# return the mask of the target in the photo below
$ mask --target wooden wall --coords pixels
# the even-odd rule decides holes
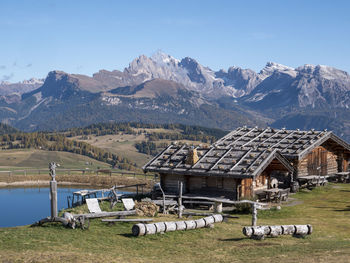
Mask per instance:
[[[183,189],[186,189],[187,187],[185,177],[182,175],[176,175],[170,174],[172,175],[166,174],[161,174],[161,185],[163,189],[163,191],[170,193],[178,193],[179,186],[179,182],[182,182],[183,184]]]
[[[317,175],[324,175],[333,174],[337,172],[337,158],[336,154],[328,150],[322,146],[318,146],[302,160],[298,162],[297,166],[297,170],[298,176]]]
[[[349,164],[349,160],[345,160],[344,158],[343,163],[343,171],[350,171]]]
[[[167,192],[177,193],[178,189],[178,182],[183,182],[184,186],[184,193],[194,193],[200,195],[225,196],[231,199],[237,199],[237,180],[232,178],[228,178],[208,176],[197,176],[181,175],[165,174],[161,174],[161,184],[164,191]]]

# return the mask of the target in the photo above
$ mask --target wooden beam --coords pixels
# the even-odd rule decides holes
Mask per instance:
[[[256,129],[257,128],[252,128],[252,129],[241,136],[237,139],[233,141],[226,146],[227,147],[234,145],[236,142],[240,140],[244,137],[248,135]]]
[[[246,143],[241,146],[244,147],[246,146],[257,139],[264,135],[269,129],[268,127],[267,129],[263,130],[259,135],[253,138],[253,139]]]
[[[287,149],[287,148],[291,147],[299,141],[303,139],[307,136],[309,135],[310,131],[309,131],[303,135],[296,140],[292,143],[287,145],[283,150]],[[299,149],[297,149],[293,152],[295,152]]]
[[[170,150],[173,145],[172,144],[170,145],[156,156],[148,162],[141,168],[144,169],[148,166],[151,166],[155,160],[156,161],[159,158],[163,156],[166,151]]]
[[[225,157],[229,154],[232,149],[233,148],[228,148],[230,149],[226,150],[226,152],[219,158],[217,162],[215,162],[215,164],[211,166],[212,167],[208,170],[213,170]]]
[[[240,161],[237,161],[235,165],[233,165],[230,169],[230,171],[234,170],[243,160],[252,150],[251,148],[250,150],[249,150],[244,154],[243,155],[239,160]]]
[[[281,142],[293,135],[296,131],[295,130],[293,131],[288,135],[287,136],[280,140],[279,141],[279,142],[269,147],[274,148],[278,145],[282,143]]]
[[[80,217],[91,218],[99,218],[106,217],[121,216],[125,216],[136,215],[136,210],[132,210],[128,211],[124,211],[106,212],[97,213],[79,214],[73,214],[73,217],[76,218]]]
[[[152,219],[148,219],[134,218],[132,219],[103,219],[100,221],[105,222],[112,222],[110,223],[117,222],[150,222],[154,220]]]
[[[315,147],[319,146],[324,143],[324,142],[330,138],[331,134],[331,132],[327,132],[325,135],[314,142],[309,146],[305,149],[301,151],[298,155],[298,159],[301,160],[309,151]]]
[[[261,145],[268,141],[269,140],[276,136],[283,131],[285,130],[277,130],[279,131],[273,134],[262,142],[260,143]]]
[[[257,162],[259,158],[263,156],[267,151],[268,150],[263,150],[265,151],[262,151],[252,163],[247,167],[247,171],[253,166],[254,166],[256,162]]]
[[[209,155],[210,154],[212,150],[216,149],[216,148],[212,146],[196,163],[191,167],[193,168],[197,167],[202,160],[208,156],[206,155]]]
[[[171,158],[172,158],[178,154],[179,152],[185,148],[186,144],[183,145],[171,155],[170,156],[167,160],[163,165],[168,164],[170,162]]]

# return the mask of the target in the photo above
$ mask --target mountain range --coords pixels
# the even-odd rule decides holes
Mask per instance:
[[[346,139],[350,139],[350,75],[346,72],[332,67],[320,65],[305,65],[294,68],[270,62],[259,72],[234,66],[224,70],[215,71],[198,63],[195,59],[188,57],[179,60],[160,51],[149,57],[142,55],[135,59],[122,71],[113,71],[101,70],[91,76],[54,71],[49,72],[45,80],[33,80],[15,84],[0,83],[0,120],[24,131],[43,130],[57,130],[99,122],[118,121],[131,121],[194,124],[225,129],[232,129],[240,125],[255,126],[266,126],[307,129],[330,129]]]

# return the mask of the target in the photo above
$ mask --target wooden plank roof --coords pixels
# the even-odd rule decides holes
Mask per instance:
[[[148,171],[181,174],[221,176],[244,178],[254,177],[260,173],[276,158],[285,168],[293,173],[293,168],[287,159],[301,159],[313,149],[328,140],[340,145],[350,153],[350,145],[345,142],[330,132],[326,131],[317,131],[313,130],[307,131],[279,129],[265,128],[267,129],[239,127],[208,147],[200,146],[196,148],[199,159],[193,166],[185,163],[186,158],[190,149],[189,145],[170,145],[149,162],[143,167],[144,171]]]

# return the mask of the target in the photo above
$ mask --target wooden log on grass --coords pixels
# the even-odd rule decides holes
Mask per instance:
[[[180,230],[188,230],[206,227],[212,227],[214,223],[223,222],[223,216],[219,214],[216,215],[214,215],[196,220],[181,221],[171,222],[160,222],[152,224],[135,224],[132,228],[132,234],[135,236],[140,236],[152,234],[168,232]]]
[[[307,224],[309,225],[290,225],[268,226],[254,226],[244,227],[242,231],[245,236],[255,239],[262,239],[266,236],[275,237],[282,235],[292,235],[296,237],[304,237],[311,234],[313,230],[311,225]]]

